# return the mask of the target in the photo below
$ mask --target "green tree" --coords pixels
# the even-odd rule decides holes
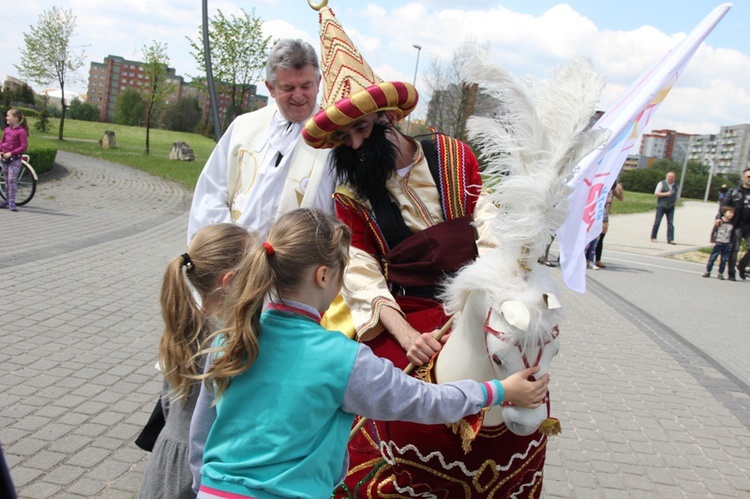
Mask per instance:
[[[175,84],[166,82],[169,60],[167,53],[167,44],[153,40],[151,45],[143,46],[143,57],[145,62],[144,71],[144,75],[146,79],[145,86],[142,91],[145,98],[146,104],[145,116],[146,120],[146,142],[145,151],[148,155],[150,151],[150,131],[155,114],[163,103],[166,97],[175,90]]]
[[[244,95],[254,84],[261,80],[270,47],[277,42],[269,36],[264,38],[262,34],[262,20],[255,15],[255,8],[250,15],[245,10],[241,9],[243,16],[231,15],[228,19],[219,9],[215,16],[209,19],[209,40],[211,47],[211,58],[213,73],[218,88],[230,95],[230,105],[225,114],[225,120],[229,122],[242,112],[241,106]],[[200,70],[205,74],[206,66],[202,38],[202,28],[199,27],[198,37],[194,40],[187,37],[192,49],[191,53],[195,59]]]
[[[51,10],[44,11],[40,14],[37,27],[30,26],[30,33],[23,33],[25,47],[20,49],[21,57],[21,66],[15,66],[21,75],[41,85],[45,85],[56,81],[61,91],[62,112],[59,127],[58,139],[63,140],[64,125],[67,105],[65,99],[65,85],[69,80],[76,80],[76,71],[83,66],[85,54],[83,50],[79,53],[74,52],[71,46],[71,39],[75,34],[77,22],[71,10],[64,10],[54,6]]]
[[[40,96],[41,105],[41,109],[36,121],[35,125],[35,129],[41,132],[46,132],[49,127],[49,121],[51,114],[49,108],[49,95],[45,94]]]
[[[97,122],[99,121],[99,111],[96,106],[87,102],[83,102],[78,98],[76,96],[70,104],[69,111],[69,116],[71,119],[84,121]]]
[[[196,128],[202,117],[202,113],[197,98],[193,97],[187,97],[181,99],[176,103],[166,106],[163,115],[163,125],[167,130],[185,132],[195,132]]]
[[[130,126],[140,126],[145,116],[146,110],[146,104],[140,93],[135,88],[127,88],[118,94],[115,107],[114,123]]]
[[[28,84],[24,83],[18,90],[17,97],[17,101],[28,104],[35,105],[35,97],[34,93],[32,89]]]

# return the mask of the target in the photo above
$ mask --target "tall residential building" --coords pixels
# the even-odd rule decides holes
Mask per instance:
[[[713,165],[715,173],[740,173],[744,169],[750,167],[750,124],[739,124],[741,125],[722,126],[718,134],[693,135],[677,132],[673,130],[654,130],[649,133],[643,134],[640,149],[640,155],[659,159],[664,158],[673,160],[682,163],[685,159],[685,155],[687,151],[689,161],[694,161],[709,165]]]
[[[739,173],[750,166],[750,124],[738,124],[740,125],[722,126],[720,132],[721,142],[719,146],[717,161],[716,165],[719,171],[725,171]]]
[[[689,144],[689,160],[699,162],[706,165],[711,165],[715,163],[716,153],[719,142],[717,134],[704,134],[702,135],[695,135],[691,136]]]
[[[88,90],[88,102],[98,107],[100,112],[100,120],[104,122],[113,122],[117,97],[119,93],[128,88],[133,88],[139,91],[144,90],[148,79],[146,75],[146,63],[137,61],[130,61],[118,56],[109,55],[105,58],[103,63],[92,62],[90,66]],[[174,85],[174,91],[166,97],[165,103],[170,104],[177,102],[182,98],[190,96],[196,98],[206,117],[209,108],[205,104],[207,100],[207,92],[199,89],[185,82],[182,76],[177,75],[174,68],[167,68],[166,77],[166,83]],[[256,109],[267,105],[267,96],[256,96],[256,85],[252,85],[243,94],[242,109]],[[223,117],[230,100],[230,95],[226,90],[226,86],[219,83],[217,90],[218,109]]]
[[[649,133],[643,134],[641,142],[640,155],[651,157],[658,159],[671,159],[681,163],[684,161],[687,150],[690,135],[674,131],[674,130],[665,129],[663,130],[653,130]]]
[[[140,92],[144,89],[148,81],[146,70],[146,63],[127,60],[119,56],[108,55],[102,63],[91,62],[90,66],[87,102],[97,106],[100,112],[100,121],[107,122],[113,121],[117,97],[120,92],[128,88],[134,88]],[[183,77],[176,75],[174,68],[167,68],[166,75],[166,82],[175,85],[175,91],[165,99],[165,103],[175,103],[179,98],[179,89],[183,83]]]
[[[690,159],[709,165],[713,165],[714,173],[740,173],[746,168],[750,167],[750,123],[728,126],[722,126],[718,134],[699,135],[691,136],[690,141]]]

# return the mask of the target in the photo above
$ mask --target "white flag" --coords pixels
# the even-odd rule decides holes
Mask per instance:
[[[569,198],[569,215],[557,234],[564,282],[569,289],[581,293],[585,292],[585,280],[586,262],[584,251],[587,244],[599,236],[601,232],[605,201],[628,154],[637,149],[637,141],[643,132],[651,117],[677,80],[704,39],[733,5],[728,2],[715,8],[690,34],[667,53],[631,85],[621,97],[601,118],[593,127],[611,129],[611,136],[604,145],[584,158],[579,164],[570,185],[574,189]]]

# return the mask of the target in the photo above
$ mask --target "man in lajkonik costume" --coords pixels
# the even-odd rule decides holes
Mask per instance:
[[[443,135],[419,142],[400,133],[394,125],[416,107],[418,96],[413,86],[405,82],[382,82],[362,58],[329,8],[320,8],[321,52],[323,74],[323,107],[306,125],[302,135],[313,148],[333,148],[330,159],[341,183],[334,195],[337,216],[352,229],[353,238],[342,294],[353,318],[357,339],[369,345],[377,355],[390,359],[400,369],[412,362],[420,367],[415,374],[428,379],[431,360],[442,346],[432,334],[448,320],[437,297],[441,280],[478,256],[492,244],[488,221],[497,209],[484,200],[478,162],[468,145]],[[547,438],[538,431],[527,437],[515,436],[504,427],[481,428],[481,420],[465,421],[460,435],[447,425],[419,425],[414,423],[369,421],[349,443],[350,464],[346,482],[337,489],[336,497],[426,497],[425,492],[440,498],[504,498],[518,492],[520,498],[540,496]]]

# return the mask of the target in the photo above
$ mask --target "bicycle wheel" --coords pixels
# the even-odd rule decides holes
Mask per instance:
[[[18,176],[16,199],[16,205],[21,206],[27,204],[33,197],[35,193],[37,185],[37,177],[35,172],[31,166],[26,162],[22,162]]]
[[[5,190],[6,187],[5,182],[5,177],[1,169],[0,172],[0,197],[4,200],[6,199]]]

